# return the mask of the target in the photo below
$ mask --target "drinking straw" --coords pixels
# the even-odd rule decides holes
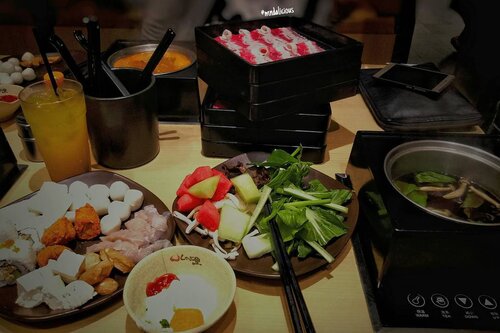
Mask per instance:
[[[70,52],[61,38],[55,34],[53,34],[49,37],[49,41],[55,49],[59,52],[61,56],[64,60],[69,69],[75,78],[85,87],[86,85],[86,80],[81,71]]]
[[[306,332],[311,333],[315,332],[315,330],[307,306],[304,299],[299,285],[296,278],[291,261],[280,233],[279,228],[275,220],[271,219],[269,223],[274,246],[276,259],[278,263],[280,275],[284,287],[290,313],[295,332],[302,332],[302,324]],[[266,205],[266,210],[270,212],[269,202]]]
[[[116,76],[113,71],[109,68],[105,62],[101,58],[101,66],[104,72],[120,93],[123,96],[129,96],[130,92],[128,90]],[[81,30],[73,30],[73,34],[75,38],[79,43],[82,48],[86,51],[88,51],[88,41],[87,39]]]
[[[53,89],[56,96],[59,97],[59,95],[57,91],[57,84],[55,79],[50,65],[48,59],[47,55],[44,49],[43,48],[43,42],[39,32],[37,28],[35,26],[32,30],[42,58],[46,68],[48,75],[50,79],[51,85]]]
[[[149,80],[154,70],[158,64],[168,48],[175,37],[175,33],[170,27],[166,32],[157,46],[151,57],[143,70],[140,75],[142,80]]]

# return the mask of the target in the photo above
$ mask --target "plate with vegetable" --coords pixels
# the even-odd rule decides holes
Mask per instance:
[[[301,161],[300,157],[301,151],[300,147],[291,154],[278,149],[271,153],[259,152],[251,152],[234,157],[214,167],[200,166],[185,178],[177,190],[177,197],[173,204],[173,216],[181,233],[190,244],[212,249],[227,260],[236,272],[257,277],[277,279],[279,275],[272,253],[272,242],[268,222],[272,218],[276,219],[282,236],[289,251],[294,269],[297,276],[310,273],[332,262],[348,242],[357,221],[358,211],[358,202],[354,193],[339,182],[311,167],[312,163]]]
[[[93,171],[59,182],[44,182],[39,191],[30,194],[0,209],[0,290],[2,294],[0,301],[0,316],[7,319],[30,323],[43,322],[80,314],[112,301],[122,293],[128,274],[137,262],[149,254],[165,247],[171,246],[176,226],[166,205],[156,196],[144,187],[125,177],[106,171]]]

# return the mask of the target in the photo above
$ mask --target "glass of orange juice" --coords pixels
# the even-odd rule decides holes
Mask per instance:
[[[31,84],[20,92],[19,97],[24,115],[32,130],[52,181],[58,181],[90,171],[90,153],[86,117],[86,108],[83,87],[78,81],[63,79],[58,82],[58,96],[56,96],[50,82],[42,81]]]

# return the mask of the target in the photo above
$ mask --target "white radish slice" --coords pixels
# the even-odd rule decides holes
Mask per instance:
[[[75,220],[75,212],[74,210],[72,211],[68,211],[65,213],[65,217],[71,222],[74,222]]]
[[[116,181],[111,184],[110,189],[110,196],[112,200],[116,200],[123,201],[126,193],[128,189],[129,191],[129,186],[125,183],[122,181]]]
[[[124,201],[126,203],[130,205],[131,211],[135,211],[139,209],[142,205],[144,198],[144,194],[139,190],[134,189],[130,189],[125,192]]]

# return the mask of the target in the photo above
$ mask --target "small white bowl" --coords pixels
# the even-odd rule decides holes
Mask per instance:
[[[138,327],[147,332],[162,332],[160,324],[146,321],[146,288],[148,283],[167,273],[172,273],[179,277],[179,281],[175,281],[177,289],[172,289],[168,297],[172,301],[173,305],[179,308],[187,307],[191,304],[202,311],[204,316],[204,324],[195,328],[183,331],[183,333],[192,333],[205,331],[215,323],[226,313],[233,301],[236,289],[236,278],[233,270],[226,260],[220,257],[214,252],[205,248],[191,245],[177,245],[157,251],[141,260],[128,275],[124,288],[123,297],[125,308]],[[168,307],[162,303],[161,309],[164,313]],[[197,288],[204,291],[203,294],[195,292]],[[173,300],[173,295],[185,295]],[[182,285],[183,279],[192,283]],[[197,281],[201,282],[199,286],[194,285]],[[207,297],[207,293],[212,295],[215,297]],[[173,282],[170,288],[174,288]]]
[[[18,85],[8,84],[0,84],[0,96],[9,95],[13,95],[17,97],[17,100],[10,102],[5,102],[0,100],[0,122],[6,121],[12,117],[17,109],[18,109],[20,105],[19,94],[24,87]]]

